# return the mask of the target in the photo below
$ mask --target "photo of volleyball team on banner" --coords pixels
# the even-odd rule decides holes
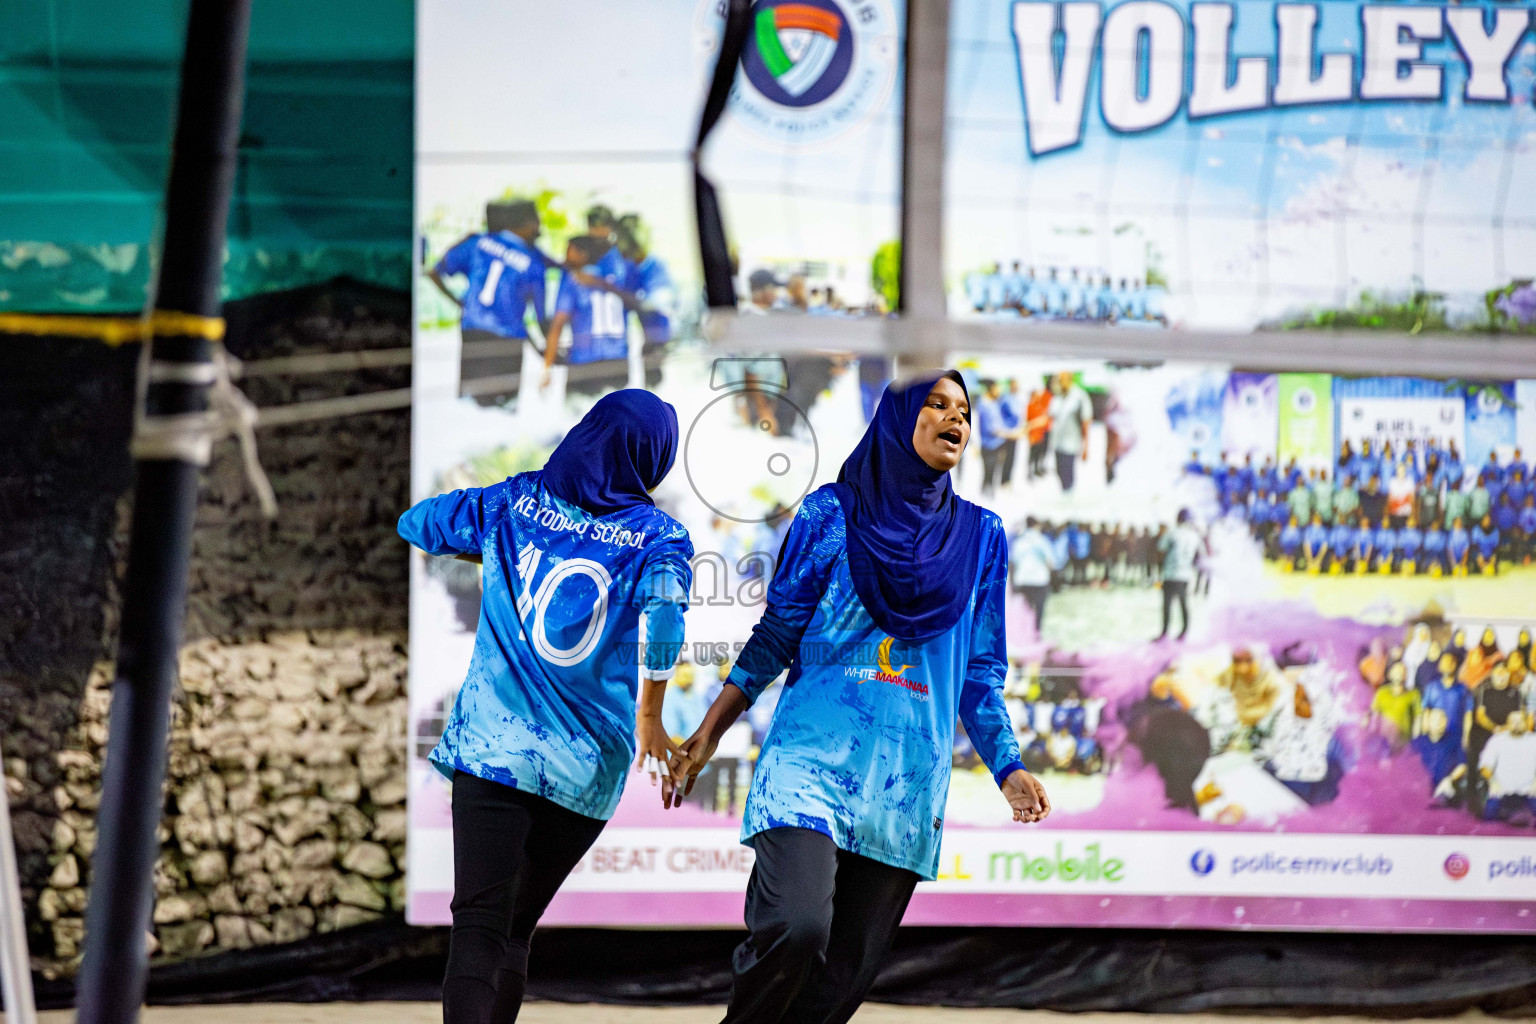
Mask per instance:
[[[1491,452],[1489,462],[1469,472],[1454,442],[1429,438],[1421,449],[1411,437],[1398,452],[1387,439],[1376,450],[1366,439],[1357,453],[1346,439],[1338,452],[1336,467],[1302,470],[1293,458],[1283,469],[1270,457],[1257,467],[1250,456],[1241,463],[1207,465],[1193,456],[1185,471],[1208,477],[1216,488],[1223,513],[1246,521],[1268,556],[1285,569],[1336,574],[1495,575],[1501,563],[1530,565],[1536,530],[1536,496],[1529,481],[1532,470],[1517,447],[1505,463]]]

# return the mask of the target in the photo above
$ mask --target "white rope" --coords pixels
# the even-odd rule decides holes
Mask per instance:
[[[228,353],[221,343],[214,342],[212,362],[189,364],[152,360],[148,343],[142,347],[139,368],[134,430],[130,449],[134,459],[184,461],[203,468],[210,463],[213,443],[226,437],[235,436],[240,446],[245,477],[267,519],[277,517],[276,495],[259,461],[255,435],[259,414],[256,406],[232,383],[239,370],[239,360]],[[204,412],[151,416],[145,410],[149,382],[209,384],[209,409]]]

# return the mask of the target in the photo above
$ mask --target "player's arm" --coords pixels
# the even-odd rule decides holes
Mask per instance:
[[[1085,394],[1081,419],[1083,443],[1081,457],[1082,461],[1089,461],[1089,440],[1092,422],[1091,406],[1087,404],[1086,393]]]
[[[670,764],[677,750],[663,717],[665,692],[684,642],[684,619],[691,582],[691,545],[684,541],[668,546],[675,548],[675,558],[670,551],[648,563],[644,573],[640,594],[646,625],[643,658],[640,668],[642,677],[642,697],[637,713],[637,769],[650,773],[653,785],[661,784],[663,807],[680,801],[670,773]]]
[[[1475,708],[1475,715],[1476,723],[1485,730],[1491,733],[1500,731],[1502,727],[1495,724],[1487,713],[1486,707],[1480,701]]]
[[[441,275],[438,268],[434,267],[428,274],[429,278],[442,294],[461,308],[463,307],[463,300],[452,292],[448,287]]]
[[[545,332],[544,359],[541,386],[549,384],[550,369],[556,361],[563,333],[572,320],[579,303],[577,285],[571,271],[565,270],[562,274],[556,294],[554,313]]]
[[[959,715],[968,736],[1013,810],[1014,820],[1027,823],[1042,821],[1051,810],[1043,785],[1025,770],[1001,690],[1008,669],[1004,633],[1007,557],[1000,532],[993,537],[978,586],[970,654],[960,692]]]
[[[444,274],[461,274],[466,271],[460,264],[467,244],[472,244],[474,236],[465,236],[448,251],[428,273],[429,278],[438,289],[450,300],[462,309],[464,300],[450,290],[443,278]]]
[[[398,534],[413,546],[433,555],[479,554],[486,534],[495,524],[504,509],[505,485],[490,489],[472,488],[458,490],[421,501],[401,515],[397,525]]]
[[[618,296],[627,310],[638,311],[642,305],[640,298],[633,292],[621,288],[604,278],[588,274],[579,269],[567,266],[564,271],[571,275],[578,283],[590,288],[607,292]]]
[[[819,604],[836,552],[828,543],[818,544],[826,535],[824,516],[803,505],[787,534],[768,593],[766,609],[740,653],[727,681],[693,736],[686,740],[672,766],[673,778],[688,778],[686,793],[690,791],[695,777],[711,758],[721,736],[793,660],[803,636]]]
[[[538,330],[547,340],[551,325],[546,308],[546,294],[547,288],[546,271],[541,267],[536,274],[524,284],[526,306],[532,309]]]

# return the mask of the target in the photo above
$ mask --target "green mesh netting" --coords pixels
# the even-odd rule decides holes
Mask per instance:
[[[0,4],[0,280],[0,310],[124,312],[141,309],[146,300],[168,157],[186,0],[144,0],[128,5],[101,0],[39,0],[24,4]],[[414,20],[412,0],[262,0],[253,9],[246,104],[226,263],[225,289],[228,298],[303,285],[345,274],[374,284],[405,288],[410,260]]]

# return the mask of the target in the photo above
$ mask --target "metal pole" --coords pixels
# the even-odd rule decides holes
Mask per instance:
[[[901,309],[904,323],[899,346],[904,368],[939,366],[944,360],[948,325],[943,277],[944,219],[945,104],[948,46],[949,0],[908,0],[903,132]]]
[[[99,844],[92,863],[85,952],[77,990],[78,1020],[84,1024],[129,1024],[137,1019],[145,990],[147,970],[145,939],[150,923],[171,701],[182,634],[199,467],[206,465],[213,438],[207,391],[215,379],[214,347],[223,336],[220,289],[226,218],[232,189],[242,105],[250,0],[191,0],[166,203],[161,265],[133,446],[137,469],[120,635],[98,824]]]
[[[9,802],[4,795],[0,793],[0,995],[4,999],[5,1019],[9,1024],[36,1024],[36,1014],[19,878],[9,811]]]

